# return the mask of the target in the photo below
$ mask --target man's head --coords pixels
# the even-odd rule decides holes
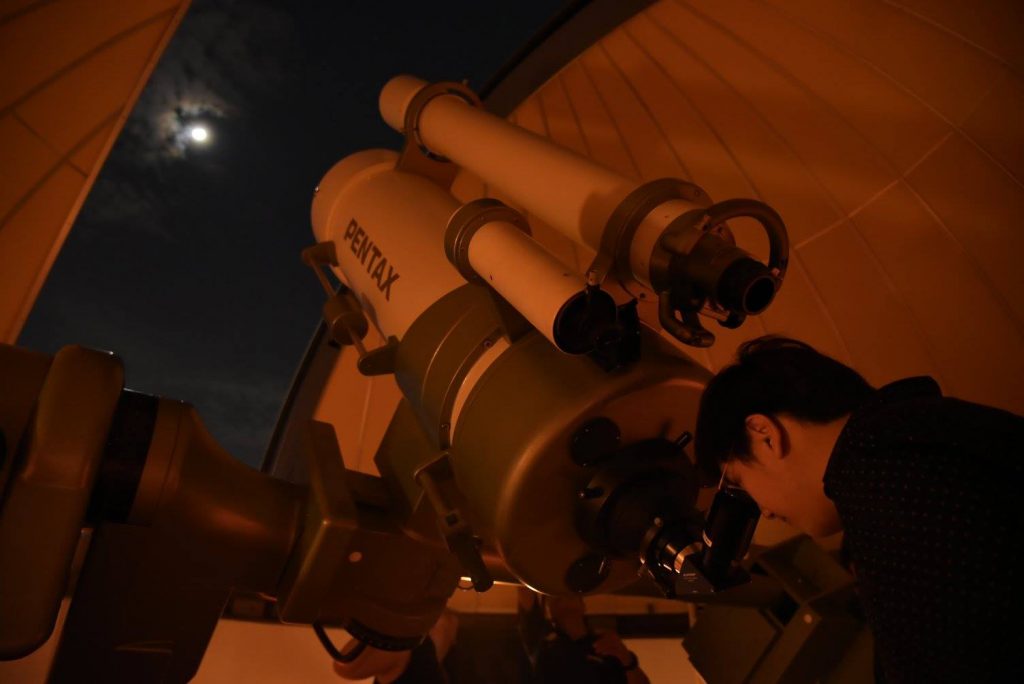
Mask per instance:
[[[786,338],[769,336],[749,341],[739,348],[736,364],[723,369],[709,382],[702,396],[697,422],[695,445],[698,462],[707,472],[722,472],[727,480],[744,488],[755,499],[767,517],[779,517],[814,537],[838,532],[841,526],[833,504],[825,495],[822,479],[831,451],[850,413],[874,391],[869,384],[854,370],[822,354],[802,342]]]

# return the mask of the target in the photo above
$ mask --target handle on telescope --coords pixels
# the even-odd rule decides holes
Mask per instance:
[[[776,282],[776,292],[781,285],[788,266],[789,252],[788,234],[781,216],[770,206],[760,201],[749,199],[733,199],[717,203],[707,209],[709,225],[717,225],[734,218],[747,217],[755,219],[765,231],[769,240],[769,257],[767,268]]]
[[[415,478],[437,514],[442,533],[451,552],[455,554],[477,592],[485,592],[493,586],[493,579],[480,552],[470,524],[458,506],[451,502],[451,496],[443,490],[453,487],[447,453],[442,456],[423,467],[416,473]]]
[[[349,288],[340,282],[336,290],[332,287],[322,267],[339,265],[334,242],[326,241],[307,247],[301,251],[302,262],[311,268],[325,292],[327,299],[323,306],[323,317],[333,341],[340,345],[354,345],[361,359],[367,356],[367,351],[361,341],[367,335],[369,327],[365,316],[354,299]]]
[[[700,322],[696,312],[691,310],[681,310],[682,321],[676,317],[676,308],[672,302],[672,293],[666,290],[659,293],[658,301],[659,305],[659,323],[665,331],[684,344],[700,348],[710,347],[715,341],[714,334],[704,328]]]

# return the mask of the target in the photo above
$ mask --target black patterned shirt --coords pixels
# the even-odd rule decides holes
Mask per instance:
[[[824,477],[825,494],[837,504],[865,615],[874,635],[880,668],[887,682],[1024,682],[1024,490],[1024,418],[1004,411],[943,396],[933,379],[919,376],[885,386],[851,415],[835,446]]]

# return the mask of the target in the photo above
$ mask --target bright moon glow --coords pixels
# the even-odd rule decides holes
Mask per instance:
[[[208,138],[209,134],[206,128],[201,126],[195,126],[191,128],[190,133],[191,138],[196,142],[205,142]]]

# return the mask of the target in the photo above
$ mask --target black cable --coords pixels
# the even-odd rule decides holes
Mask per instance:
[[[350,663],[360,656],[367,646],[366,642],[360,640],[356,640],[356,645],[352,650],[347,653],[342,653],[333,643],[322,625],[315,621],[312,626],[316,635],[320,642],[335,661],[343,663]]]

